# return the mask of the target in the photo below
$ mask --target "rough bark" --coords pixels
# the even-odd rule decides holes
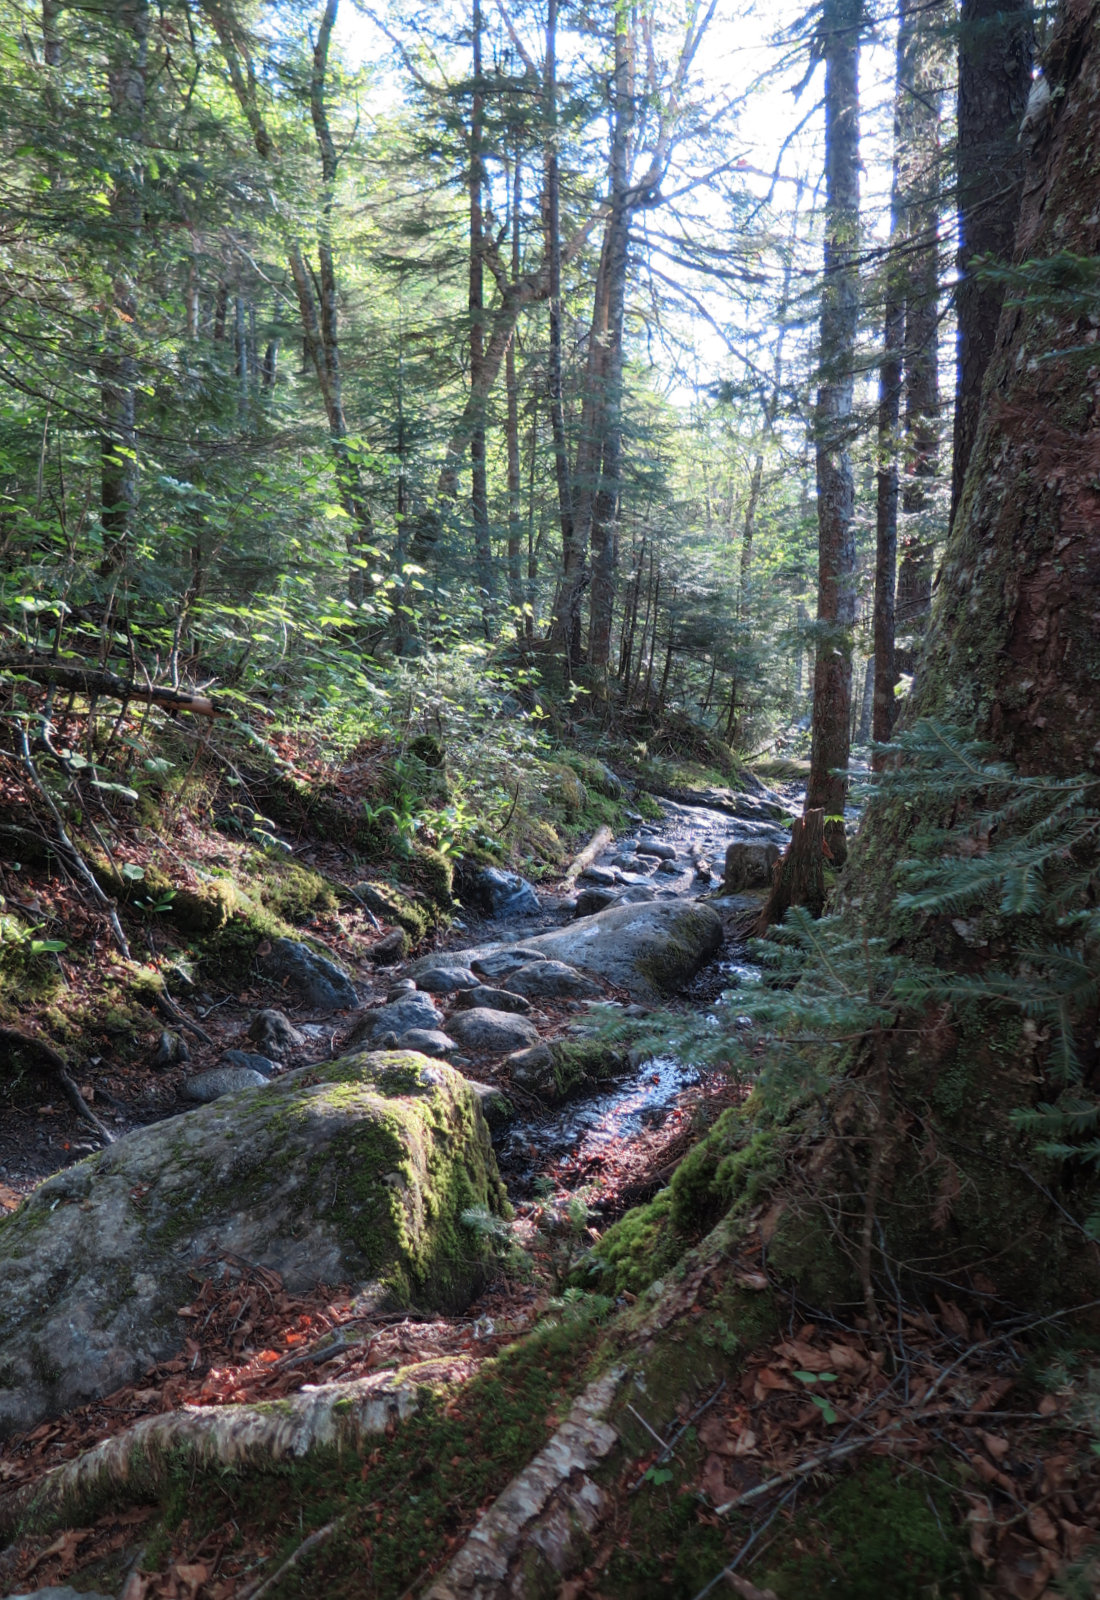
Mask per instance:
[[[495,633],[495,609],[496,589],[489,520],[486,451],[486,406],[489,390],[483,379],[485,318],[484,285],[485,225],[483,211],[483,194],[485,183],[484,140],[484,99],[482,79],[482,18],[480,0],[472,0],[472,71],[469,146],[469,263],[468,278],[469,366],[471,390],[481,395],[481,404],[473,419],[470,440],[471,476],[471,509],[474,539],[475,566],[486,639]],[[515,334],[506,347],[511,351]]]
[[[859,0],[827,0],[821,23],[821,48],[825,63],[825,239],[820,344],[820,381],[814,417],[819,531],[818,597],[811,760],[806,809],[823,808],[827,816],[842,817],[848,783],[843,773],[849,758],[852,666],[850,635],[855,616],[856,555],[853,518],[854,490],[849,444],[852,419],[854,353],[858,319],[859,145],[858,63],[861,10]],[[828,824],[827,836],[835,858],[841,863],[846,852],[843,821]]]
[[[957,336],[957,369],[953,451],[951,518],[954,522],[975,436],[984,374],[993,352],[1004,293],[1003,285],[979,277],[972,265],[978,257],[1004,262],[1011,258],[1018,215],[1023,171],[1023,150],[1017,138],[1030,89],[1033,41],[1031,0],[962,0],[959,32],[957,124],[957,206],[960,243],[956,294]]]
[[[771,925],[782,922],[787,910],[794,906],[804,906],[815,916],[820,916],[825,900],[824,864],[825,860],[825,842],[824,811],[820,808],[811,808],[792,825],[791,840],[774,868],[772,886],[755,928],[757,936],[762,936]]]
[[[1069,293],[1060,302],[1004,308],[967,477],[943,565],[940,594],[914,691],[914,712],[974,724],[1023,769],[1069,773],[1100,765],[1100,489],[1100,418],[1095,393],[1093,329],[1083,335],[1085,298]],[[1018,264],[1062,255],[1093,257],[1100,253],[1100,168],[1092,154],[1100,118],[1100,50],[1096,38],[1098,7],[1084,0],[1068,0],[1045,68],[1054,94],[1054,116],[1028,167],[1014,257]]]

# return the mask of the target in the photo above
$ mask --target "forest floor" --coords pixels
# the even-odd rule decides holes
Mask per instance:
[[[815,1314],[769,1274],[759,1226],[691,1275],[674,1312],[681,1342],[707,1330],[690,1379],[665,1415],[639,1398],[642,1436],[604,1487],[599,1536],[560,1593],[572,1600],[671,1594],[700,1600],[718,1583],[750,1600],[830,1592],[856,1600],[930,1593],[1054,1600],[1053,1584],[1083,1562],[1100,1520],[1100,1461],[1084,1453],[1071,1393],[1040,1382],[1024,1351],[1020,1322],[991,1323],[938,1295],[929,1307],[887,1305],[884,1325]],[[409,1369],[448,1392],[461,1419],[463,1401],[528,1335],[559,1318],[576,1347],[559,1376],[564,1388],[547,1413],[552,1428],[578,1382],[599,1327],[571,1329],[562,1296],[575,1260],[625,1210],[658,1192],[747,1086],[657,1059],[590,1096],[526,1113],[496,1136],[501,1165],[516,1206],[515,1241],[527,1251],[529,1270],[507,1272],[460,1317],[356,1315],[346,1286],[291,1296],[275,1275],[242,1262],[230,1279],[196,1272],[182,1350],[131,1385],[8,1441],[0,1452],[0,1493],[15,1490],[139,1420],[183,1407],[278,1401],[310,1385],[385,1376]],[[129,1600],[260,1600],[275,1562],[303,1542],[287,1534],[295,1514],[305,1534],[322,1514],[305,1495],[245,1513],[229,1493],[222,1514],[175,1511],[165,1533],[160,1507],[115,1505],[75,1526],[18,1539],[0,1558],[0,1590],[9,1595],[69,1580]],[[211,1040],[193,1039],[190,1062],[155,1068],[143,1057],[104,1070],[81,1089],[116,1133],[185,1110],[178,1083],[246,1039],[249,1019],[274,996],[253,986],[220,993],[211,982],[183,1003]],[[45,1173],[78,1158],[94,1143],[68,1106],[46,1104],[6,1114],[0,1129],[0,1202],[12,1206]],[[679,870],[653,879],[666,895],[695,897],[710,887],[694,863],[720,863],[737,823],[710,808],[669,803],[651,836],[676,848]],[[504,1455],[483,1499],[454,1507],[437,1532],[423,1528],[408,1587],[323,1585],[332,1594],[417,1594],[457,1554],[514,1471]],[[355,977],[364,1004],[383,997],[404,969],[370,964],[370,933],[343,909],[309,927]],[[729,914],[729,942],[673,1006],[704,1011],[722,988],[749,976],[736,915]],[[308,1042],[303,1061],[339,1055],[342,1027],[280,1001]],[[570,918],[568,885],[540,884],[540,915],[507,925],[508,937],[530,936]],[[452,949],[501,935],[500,924],[466,915],[438,943]],[[584,1014],[579,1002],[546,1002],[533,1019],[552,1038]],[[319,1592],[320,1577],[280,1569],[279,1596]],[[769,1308],[736,1324],[725,1309],[731,1295]],[[584,1223],[572,1231],[561,1220],[579,1199]],[[392,1520],[389,1503],[370,1504],[362,1515]],[[862,1462],[854,1500],[848,1467]],[[636,1296],[624,1290],[617,1303],[629,1313]]]

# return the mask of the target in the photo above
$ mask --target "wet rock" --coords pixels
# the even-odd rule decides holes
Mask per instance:
[[[682,869],[673,859],[664,859],[659,862],[657,868],[657,874],[671,875],[674,876],[679,874]]]
[[[616,871],[612,868],[598,865],[591,865],[583,870],[579,877],[582,882],[604,887],[615,885],[618,880]]]
[[[656,871],[659,864],[656,859],[634,858],[636,870],[632,871],[620,871],[619,876],[619,882],[625,885],[636,885],[645,884],[651,875]]]
[[[268,1057],[277,1061],[282,1061],[305,1046],[306,1039],[280,1010],[270,1008],[259,1011],[248,1027],[248,1038],[259,1046],[261,1052]]]
[[[274,1075],[279,1071],[276,1062],[262,1054],[236,1049],[231,1049],[224,1052],[219,1063],[220,1068],[230,1067],[244,1069],[260,1073],[265,1079]]]
[[[391,965],[401,960],[408,951],[408,937],[402,929],[398,928],[383,937],[370,947],[368,954],[370,961],[376,965]]]
[[[457,998],[457,1006],[462,1009],[479,1008],[492,1009],[503,1012],[525,1015],[531,1011],[530,1001],[518,993],[494,987],[481,986],[462,991]]]
[[[574,915],[580,917],[591,915],[615,903],[619,897],[619,890],[603,887],[592,887],[582,890],[577,896]]]
[[[458,1312],[483,1284],[492,1254],[492,1243],[462,1223],[463,1213],[476,1208],[503,1214],[505,1201],[478,1098],[461,1076],[443,1063],[409,1052],[366,1055],[299,1069],[246,1094],[229,1097],[134,1132],[40,1185],[0,1230],[0,1335],[7,1381],[0,1391],[0,1435],[34,1426],[41,1418],[107,1394],[178,1351],[190,1326],[177,1316],[194,1294],[200,1260],[232,1255],[277,1272],[293,1295],[323,1284],[352,1284],[365,1307],[410,1305]]]
[[[503,1054],[536,1042],[539,1036],[536,1028],[528,1019],[517,1015],[479,1007],[457,1013],[449,1019],[448,1028],[460,1045],[472,1051],[482,1053]]]
[[[602,994],[600,986],[568,964],[557,960],[542,959],[526,963],[514,972],[509,979],[510,986],[517,992],[531,998],[590,998]]]
[[[630,904],[652,902],[656,897],[656,889],[649,883],[634,883],[627,886],[618,897],[619,903]]]
[[[360,1012],[353,1021],[343,1048],[349,1051],[379,1044],[385,1035],[392,1032],[398,1038],[411,1028],[435,1029],[442,1022],[441,1014],[429,995],[413,991],[383,1005]]]
[[[183,1098],[199,1104],[208,1104],[227,1094],[233,1094],[241,1090],[265,1086],[269,1079],[263,1074],[250,1068],[235,1066],[219,1066],[185,1080],[180,1087],[180,1093]]]
[[[734,841],[727,848],[722,888],[723,894],[739,894],[746,890],[767,888],[770,884],[774,866],[780,855],[779,847],[772,841],[754,839],[747,841]]]
[[[457,1050],[457,1044],[448,1034],[438,1029],[417,1028],[407,1029],[396,1041],[397,1049],[412,1050],[434,1058],[445,1058]]]
[[[157,1069],[164,1069],[171,1066],[188,1062],[190,1058],[190,1051],[181,1034],[170,1030],[165,1030],[160,1034],[157,1047],[150,1064]]]
[[[618,1076],[629,1066],[629,1051],[592,1038],[574,1038],[541,1043],[509,1055],[502,1067],[516,1087],[546,1104],[555,1104],[582,1089]]]
[[[464,989],[476,987],[481,981],[477,975],[467,967],[446,968],[437,966],[430,966],[415,978],[414,987],[430,993],[445,995]]]
[[[723,937],[721,918],[708,905],[686,901],[667,891],[674,903],[619,903],[601,912],[525,942],[524,948],[547,960],[558,961],[619,986],[639,1000],[675,994],[719,948]],[[534,996],[522,970],[508,977],[509,988]],[[581,998],[593,991],[563,990]]]
[[[653,857],[661,861],[671,861],[675,859],[677,853],[674,847],[659,841],[641,840],[636,847],[636,854]]]
[[[488,867],[480,870],[474,882],[472,899],[494,918],[511,918],[538,913],[542,908],[533,886],[519,875],[497,867]]]
[[[260,969],[269,980],[287,985],[303,1004],[317,1010],[330,1011],[349,1009],[358,1005],[358,996],[349,976],[332,961],[316,952],[302,942],[288,939],[276,939],[272,944],[270,951],[260,959]]]
[[[632,845],[624,845],[622,850],[610,858],[610,862],[613,867],[629,871],[634,869],[637,864],[634,850]]]

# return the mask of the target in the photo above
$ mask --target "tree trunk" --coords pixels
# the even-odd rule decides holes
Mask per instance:
[[[627,201],[628,179],[628,152],[633,121],[634,95],[632,51],[625,6],[615,10],[615,68],[612,87],[612,136],[609,176],[611,209],[606,232],[606,322],[600,332],[604,350],[600,412],[601,455],[598,485],[592,505],[590,532],[592,560],[588,660],[599,680],[605,680],[610,654],[618,552],[618,510],[621,491],[623,343],[630,218]]]
[[[143,173],[134,156],[143,139],[146,105],[146,78],[150,19],[147,0],[123,0],[116,11],[115,50],[108,67],[108,81],[111,135],[115,145],[115,173],[109,200],[113,252],[111,304],[101,363],[101,520],[103,544],[101,571],[104,576],[121,571],[129,559],[133,517],[138,501],[139,458],[136,419],[136,395],[139,373],[134,344],[138,314],[136,283],[143,229]]]
[[[513,335],[506,358],[506,430],[508,533],[507,558],[509,601],[515,620],[517,637],[524,637],[523,609],[524,597],[522,550],[521,469],[519,434],[519,406],[515,354],[516,339]],[[511,192],[511,266],[513,282],[519,277],[520,255],[519,213],[521,200],[521,164],[517,148],[514,159]]]
[[[886,263],[883,349],[879,372],[877,424],[876,547],[872,630],[874,670],[872,738],[879,743],[888,741],[896,715],[895,602],[899,484],[898,437],[902,375],[902,349],[905,327],[905,273],[899,254],[906,242],[901,203],[904,81],[905,65],[911,50],[912,0],[904,0],[899,20],[896,54],[893,167],[891,193],[890,248]]]
[[[487,640],[495,634],[496,589],[489,519],[486,456],[486,409],[488,389],[483,380],[485,317],[484,290],[484,103],[482,83],[482,20],[480,0],[472,0],[472,86],[469,155],[469,272],[468,277],[469,365],[471,392],[481,395],[481,404],[473,420],[470,442],[471,470],[471,504],[477,581],[482,611],[482,624]],[[508,338],[508,351],[512,350],[513,338]]]
[[[971,264],[979,257],[1006,263],[1011,257],[1019,210],[1024,156],[1018,136],[1030,89],[1033,40],[1031,0],[962,0],[959,30],[957,125],[957,212],[960,243],[956,294],[957,368],[950,520],[954,521],[976,431],[984,375],[993,352],[1004,293],[1003,284],[978,277]]]
[[[792,826],[790,842],[774,868],[772,885],[754,930],[758,937],[763,936],[771,925],[782,922],[787,910],[794,906],[805,906],[814,917],[820,916],[825,900],[824,864],[826,847],[825,842],[824,811],[820,808],[809,808]]]
[[[901,191],[906,241],[904,376],[905,477],[902,498],[905,528],[898,574],[895,618],[898,631],[921,632],[931,601],[933,553],[930,487],[938,473],[938,235],[940,204],[940,133],[945,19],[941,7],[905,0],[899,26],[905,32],[905,56],[898,60],[904,92],[900,103]]]
[[[858,318],[859,152],[858,66],[861,0],[827,0],[821,24],[821,47],[825,62],[825,236],[820,345],[821,378],[815,416],[819,543],[817,633],[815,658],[811,766],[805,809],[823,808],[827,817],[843,818],[847,779],[834,769],[846,769],[850,749],[851,631],[855,616],[856,553],[853,518],[854,490],[849,440],[852,425],[853,367]],[[846,852],[843,820],[826,823],[826,835],[835,859],[842,863]]]

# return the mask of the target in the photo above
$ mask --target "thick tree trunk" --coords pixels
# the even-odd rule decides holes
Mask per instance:
[[[1023,769],[1065,773],[1100,767],[1100,542],[1100,416],[1095,399],[1094,370],[1080,353],[1083,293],[1003,312],[968,474],[943,566],[941,592],[914,691],[914,713],[972,723]],[[1064,255],[1090,259],[1100,254],[1100,165],[1079,161],[1100,127],[1100,8],[1086,0],[1069,0],[1045,68],[1055,97],[1052,119],[1028,170],[1015,249],[1017,263]]]
[[[853,367],[858,319],[859,151],[858,67],[861,6],[858,0],[827,0],[820,26],[825,64],[825,159],[826,199],[824,279],[821,314],[820,381],[815,417],[819,542],[817,634],[815,657],[811,768],[805,809],[823,808],[826,817],[842,818],[847,788],[845,775],[850,746],[851,630],[855,616],[854,485],[848,442],[852,425]],[[826,836],[835,859],[842,863],[846,851],[843,821],[826,822]]]
[[[976,431],[983,378],[993,351],[1004,293],[1003,285],[978,276],[971,264],[979,257],[1004,262],[1011,258],[1019,209],[1024,155],[1018,136],[1030,88],[1033,38],[1031,0],[962,0],[959,30],[957,128],[957,201],[960,244],[956,295],[957,335],[957,378],[953,452],[951,518],[954,522]]]

